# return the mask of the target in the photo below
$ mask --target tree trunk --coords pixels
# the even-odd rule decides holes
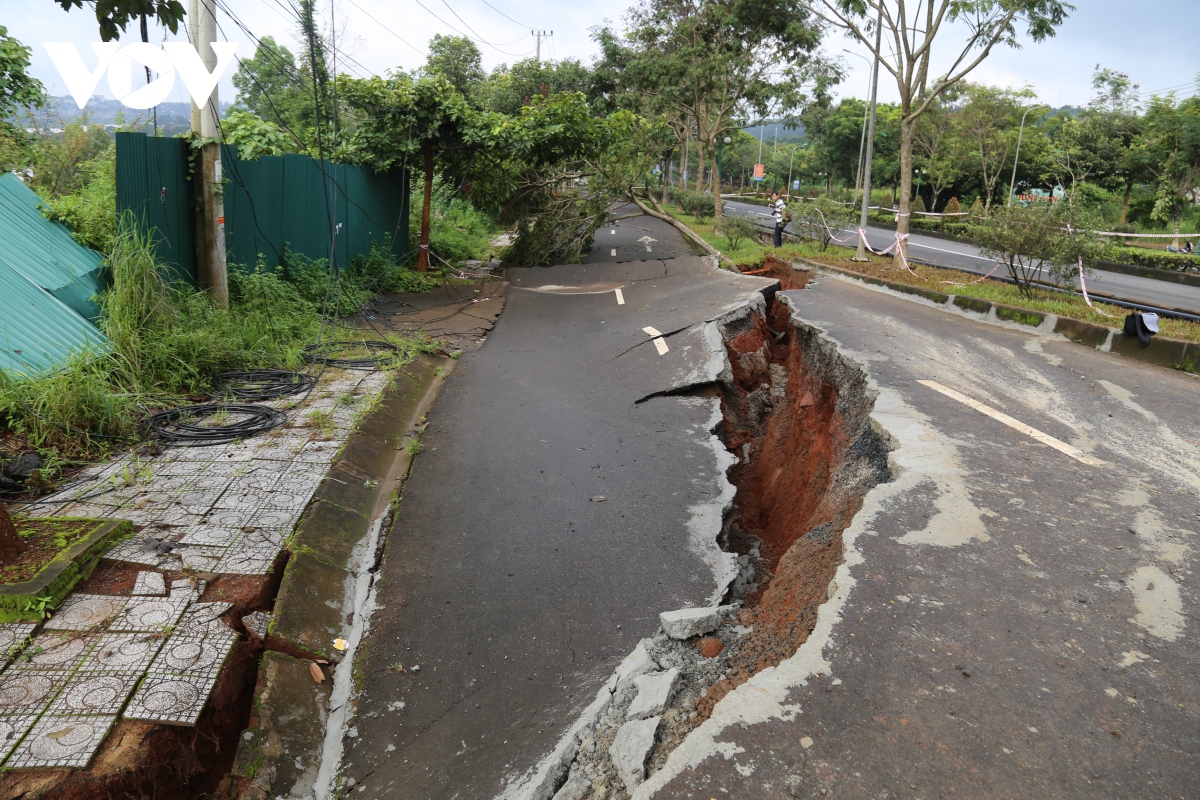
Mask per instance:
[[[719,224],[722,217],[721,186],[721,177],[719,173],[719,167],[715,147],[711,156],[711,180],[714,202],[714,225]]]
[[[432,145],[427,145],[424,149],[424,161],[425,181],[421,222],[420,247],[417,265],[417,271],[426,272],[429,268],[429,248],[431,221],[431,205],[434,163],[434,154]]]
[[[705,187],[704,183],[706,147],[703,141],[698,140],[697,144],[698,152],[698,167],[696,179],[696,192],[702,193]]]
[[[1180,203],[1176,203],[1173,214],[1173,231],[1174,237],[1172,242],[1172,246],[1177,249],[1179,248],[1179,237],[1182,211],[1182,207]]]
[[[910,229],[911,215],[911,207],[913,152],[913,135],[915,124],[911,121],[902,118],[901,123],[899,199],[899,212],[897,222],[897,235],[898,243],[894,260],[894,267],[902,268],[907,258],[907,235]]]
[[[4,503],[0,501],[0,565],[9,565],[14,564],[25,549],[25,544],[18,535],[11,519],[8,514]]]
[[[1127,223],[1127,216],[1133,183],[1131,178],[1126,181],[1126,188],[1119,222],[1123,225]]]

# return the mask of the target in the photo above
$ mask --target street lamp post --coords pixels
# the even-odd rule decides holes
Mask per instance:
[[[787,189],[787,195],[790,200],[790,193],[792,189],[792,166],[794,158],[795,149],[795,145],[792,146],[789,158],[789,175]]]
[[[1044,105],[1039,105],[1026,110],[1023,115],[1020,127],[1018,141],[1014,158],[1014,164],[1010,181],[1010,189],[1008,199],[1007,206],[1011,208],[1015,189],[1015,178],[1019,157],[1020,148],[1023,135],[1023,130],[1028,113],[1032,110],[1049,107]]]
[[[864,116],[861,128],[860,139],[860,147],[857,164],[856,173],[856,181],[853,202],[857,202],[858,196],[861,186],[863,176],[862,172],[863,168],[863,157],[866,138],[868,120],[870,109],[866,104],[864,107]],[[843,49],[843,52],[861,58],[871,67],[871,61],[861,54],[855,53],[847,49]]]
[[[860,216],[860,233],[855,261],[866,261],[865,246],[865,233],[868,221],[871,186],[871,173],[873,154],[873,142],[875,131],[879,65],[880,59],[876,56],[872,65],[871,95],[869,105],[869,118],[862,174],[863,195]],[[883,4],[880,2],[876,30],[875,54],[880,51],[882,30]]]

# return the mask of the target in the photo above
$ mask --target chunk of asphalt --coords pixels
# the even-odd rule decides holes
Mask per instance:
[[[721,620],[719,607],[709,607],[705,608],[688,608],[660,613],[660,622],[665,633],[672,638],[679,640],[684,640],[711,632],[719,626]]]
[[[592,785],[591,781],[581,772],[577,771],[573,771],[567,781],[553,796],[553,800],[583,800],[590,790]]]
[[[619,775],[630,792],[645,780],[645,762],[654,743],[655,736],[661,717],[653,717],[648,719],[627,722],[620,727],[609,750],[610,757]]]
[[[649,654],[646,645],[646,640],[641,640],[634,649],[617,667],[614,674],[615,682],[613,687],[614,701],[619,704],[635,691],[634,680],[639,676],[658,670],[659,666]]]
[[[638,720],[662,715],[665,710],[676,687],[680,673],[679,669],[673,667],[667,671],[642,675],[633,680],[638,692],[627,712],[627,720]]]

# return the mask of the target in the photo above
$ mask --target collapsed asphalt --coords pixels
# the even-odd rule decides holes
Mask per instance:
[[[659,611],[712,603],[724,588],[717,580],[725,564],[713,541],[727,487],[710,436],[715,400],[652,396],[682,384],[707,364],[712,352],[694,327],[771,282],[723,273],[692,253],[676,230],[654,219],[635,218],[604,227],[584,264],[510,271],[506,310],[481,349],[464,354],[435,408],[386,546],[377,611],[354,667],[360,679],[358,714],[346,742],[343,775],[375,796],[432,798],[489,797],[539,763],[630,648],[657,629]],[[669,352],[660,356],[644,327],[661,332]],[[711,526],[705,542],[700,521],[706,512]]]
[[[1097,270],[1086,279],[1089,292],[1167,309],[1175,309],[1194,314],[1200,313],[1200,287],[1166,282],[1128,274]],[[910,252],[913,258],[930,265],[955,268],[986,275],[995,268],[996,262],[981,255],[975,245],[932,237],[913,232],[909,237]],[[895,231],[867,226],[867,244],[880,252],[895,242]],[[725,200],[724,207],[742,215],[766,216],[766,209],[762,206]],[[843,238],[854,234],[856,226],[838,233]]]

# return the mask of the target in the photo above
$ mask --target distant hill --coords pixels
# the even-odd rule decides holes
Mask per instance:
[[[144,125],[148,130],[154,117],[154,109],[137,111],[125,108],[116,100],[99,97],[90,98],[83,110],[79,109],[74,99],[68,96],[51,97],[45,106],[32,112],[40,124],[53,128],[86,117],[91,124],[117,125],[119,119],[126,125]],[[163,134],[171,136],[189,129],[191,116],[190,102],[166,102],[157,106],[157,122]],[[220,103],[219,114],[223,119],[232,102]],[[29,121],[14,117],[10,121],[25,126]]]
[[[790,141],[805,138],[805,129],[799,122],[791,123],[767,122],[762,127],[763,142],[774,142],[777,130],[779,142]],[[760,127],[756,125],[751,127],[743,128],[743,131],[757,138],[760,134]],[[795,127],[790,127],[793,123]]]

